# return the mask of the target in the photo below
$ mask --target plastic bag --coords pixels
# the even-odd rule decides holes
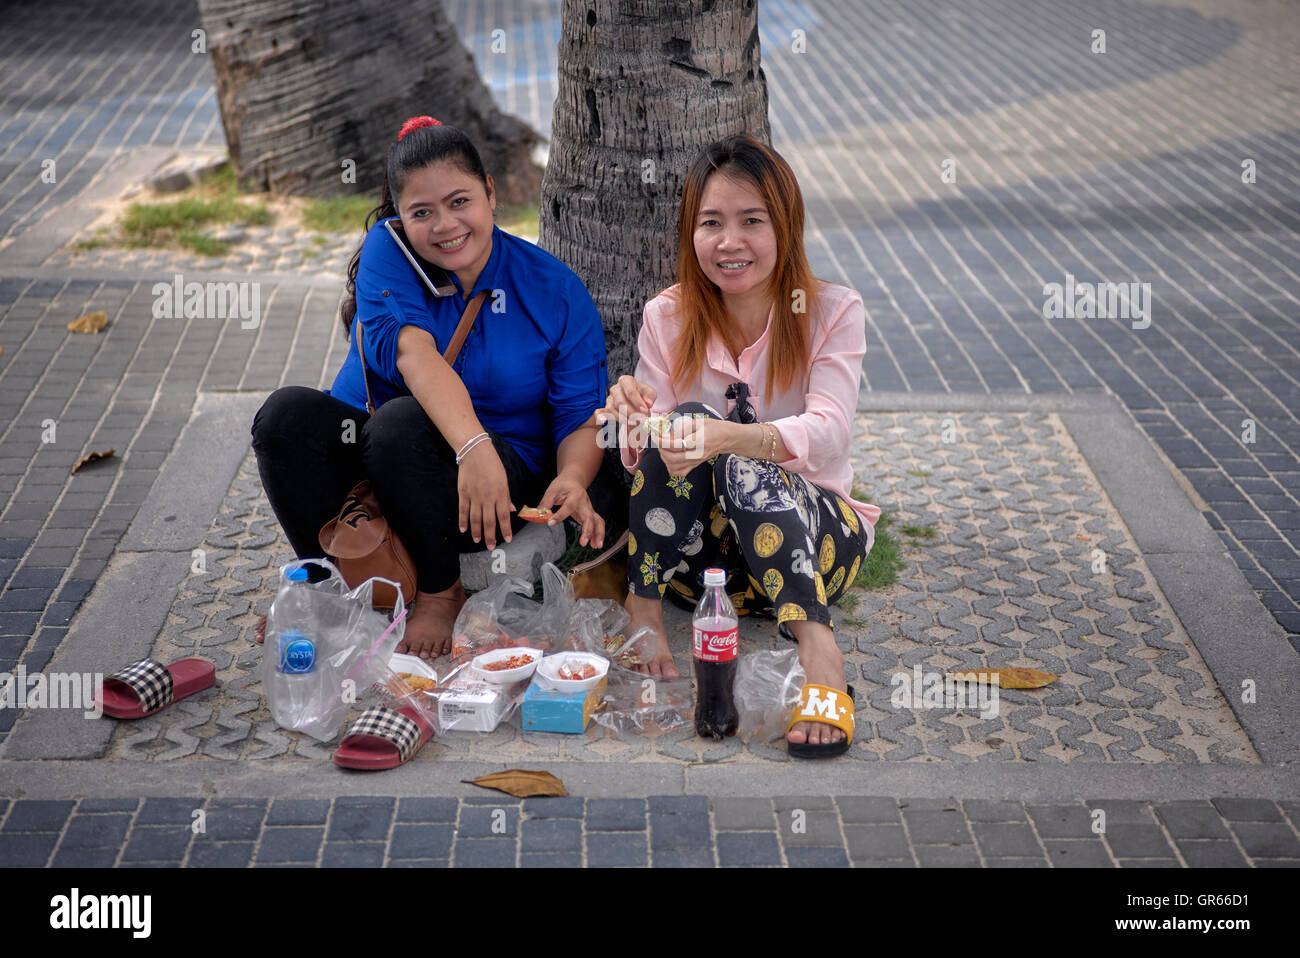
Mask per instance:
[[[372,608],[373,585],[378,579],[369,579],[351,591],[336,567],[326,559],[292,561],[281,568],[277,595],[269,611],[262,660],[262,681],[271,715],[280,727],[304,732],[323,742],[335,737],[357,690],[368,690],[389,675],[388,660],[405,633],[405,606],[398,584],[392,619]],[[288,574],[311,564],[328,570],[329,577],[319,582],[291,581]]]
[[[734,697],[739,719],[738,735],[745,741],[770,741],[785,735],[806,678],[804,670],[798,659],[797,648],[783,651],[760,651],[742,654],[739,658],[734,684]]]
[[[661,732],[691,725],[693,721],[693,698],[690,679],[660,680],[635,673],[623,673],[610,681],[605,692],[603,706],[592,715],[596,724],[612,730],[619,738],[631,733]]]
[[[453,628],[451,659],[454,664],[463,664],[482,652],[509,646],[525,646],[548,650],[556,647],[571,615],[574,599],[566,578],[552,563],[542,566],[544,598],[540,604],[532,600],[533,586],[521,578],[500,576],[485,589],[470,597],[459,613]]]
[[[466,661],[445,675],[432,694],[433,710],[431,721],[437,734],[455,730],[489,733],[493,731],[519,708],[531,679],[526,679],[509,685],[489,682]]]

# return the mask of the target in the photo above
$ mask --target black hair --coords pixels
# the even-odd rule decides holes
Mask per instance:
[[[410,172],[450,159],[466,174],[478,178],[487,190],[487,174],[478,151],[468,137],[459,129],[443,124],[412,129],[391,144],[386,155],[384,181],[379,205],[370,211],[365,220],[362,244],[358,246],[348,264],[344,296],[341,306],[341,320],[346,336],[350,336],[351,326],[356,310],[355,286],[364,237],[376,223],[398,215],[395,200],[401,193]]]

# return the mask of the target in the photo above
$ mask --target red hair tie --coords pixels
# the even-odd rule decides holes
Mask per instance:
[[[412,131],[418,129],[442,125],[441,121],[426,115],[422,115],[409,118],[402,126],[398,136],[399,140]]]

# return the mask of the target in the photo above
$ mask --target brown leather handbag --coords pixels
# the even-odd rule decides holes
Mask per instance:
[[[369,480],[363,480],[350,491],[338,515],[320,529],[319,542],[326,555],[332,557],[348,586],[353,589],[368,579],[376,576],[400,583],[405,603],[415,598],[418,578],[412,556],[384,518]],[[484,290],[467,305],[444,356],[449,365],[454,363],[486,296]],[[373,605],[378,608],[392,608],[396,602],[396,590],[385,583],[376,582],[373,592]],[[357,323],[356,342],[367,399],[367,412],[373,414],[375,410],[369,386],[362,346],[362,325]]]
[[[622,604],[627,596],[627,547],[630,533],[625,531],[615,543],[598,556],[569,570],[568,577],[576,598],[592,598],[607,599]]]

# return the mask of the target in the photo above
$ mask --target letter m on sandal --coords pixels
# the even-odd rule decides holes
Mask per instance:
[[[839,717],[840,711],[837,706],[839,692],[829,691],[824,699],[820,695],[820,691],[816,688],[809,688],[807,692],[807,701],[800,715],[809,716],[819,715],[828,719],[835,719]]]

